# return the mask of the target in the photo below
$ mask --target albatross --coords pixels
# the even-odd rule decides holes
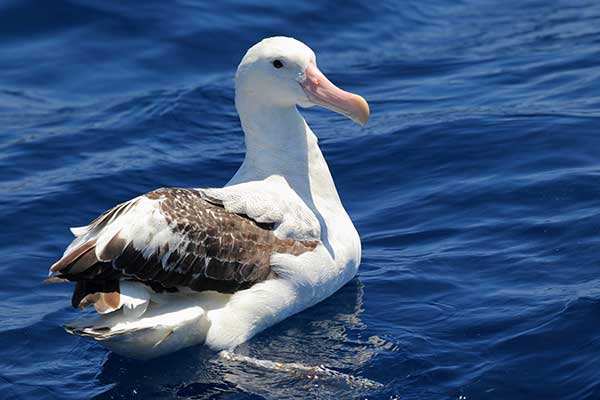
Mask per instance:
[[[75,238],[58,261],[51,266],[49,282],[75,281],[71,306],[83,309],[91,305],[97,311],[65,324],[67,332],[96,339],[117,354],[140,359],[152,358],[200,343],[214,350],[232,349],[267,328],[327,298],[355,276],[361,260],[361,244],[359,236],[343,206],[316,137],[297,109],[318,105],[339,113],[364,126],[371,112],[363,97],[338,89],[318,68],[314,52],[300,41],[286,37],[273,37],[262,40],[249,49],[239,65],[236,74],[235,103],[244,133],[246,153],[240,168],[223,188],[161,188],[122,203],[105,212],[85,227],[70,228]]]

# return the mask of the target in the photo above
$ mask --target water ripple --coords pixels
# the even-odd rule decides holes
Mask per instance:
[[[593,399],[600,397],[598,319],[600,293],[598,281],[600,141],[599,5],[591,0],[514,2],[480,1],[294,2],[229,0],[216,4],[191,1],[137,3],[89,0],[58,0],[50,6],[39,0],[1,2],[0,7],[1,74],[0,79],[0,242],[2,293],[0,305],[0,389],[6,398],[117,399],[227,398],[522,399],[540,398]],[[112,205],[161,186],[218,186],[228,181],[243,157],[242,135],[233,102],[235,66],[251,43],[274,34],[293,35],[316,49],[320,67],[336,84],[367,97],[373,114],[365,129],[354,125],[341,116],[315,108],[303,111],[319,138],[344,203],[362,237],[363,258],[359,276],[326,301],[273,327],[238,349],[232,360],[198,347],[145,363],[123,359],[88,341],[63,334],[62,322],[75,316],[66,287],[40,284],[71,238],[68,226],[81,226]]]

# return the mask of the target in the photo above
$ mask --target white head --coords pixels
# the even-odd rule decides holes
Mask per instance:
[[[334,85],[321,73],[317,67],[315,54],[310,48],[301,42],[292,38],[284,37],[271,37],[263,40],[250,48],[242,60],[238,68],[236,78],[236,96],[255,96],[261,103],[278,107],[293,107],[297,105],[304,107],[319,105],[345,115],[364,126],[370,116],[367,102],[360,96],[341,90]]]

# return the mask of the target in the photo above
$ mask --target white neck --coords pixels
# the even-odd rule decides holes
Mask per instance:
[[[246,155],[241,167],[227,185],[263,180],[275,174],[283,177],[319,220],[321,227],[321,238],[333,259],[345,266],[349,262],[356,266],[360,261],[360,240],[352,222],[343,207],[327,164],[319,148],[317,139],[295,106],[285,107],[267,106],[251,95],[236,95],[236,105],[245,135]]]
[[[327,164],[319,148],[317,139],[295,106],[277,106],[261,104],[254,96],[245,96],[236,96],[236,105],[245,135],[246,154],[243,164],[228,185],[255,180],[261,180],[273,175],[279,175],[285,178],[291,186],[304,201],[311,202],[316,197],[342,206]]]

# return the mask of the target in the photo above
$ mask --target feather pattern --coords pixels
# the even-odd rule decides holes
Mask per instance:
[[[272,276],[270,260],[273,253],[285,253],[295,255],[314,250],[319,241],[309,240],[279,239],[273,232],[273,225],[257,222],[247,216],[229,212],[223,207],[208,201],[200,191],[192,189],[162,188],[117,206],[101,215],[86,227],[78,228],[79,235],[61,258],[50,268],[57,278],[81,282],[73,297],[73,306],[79,305],[90,293],[88,286],[105,293],[114,291],[114,281],[127,279],[141,282],[160,290],[186,287],[196,291],[213,290],[228,293],[247,288]]]
[[[245,138],[246,153],[242,165],[225,187],[217,189],[161,189],[133,199],[106,212],[89,225],[71,230],[76,238],[52,269],[55,275],[50,281],[66,279],[78,281],[74,305],[91,304],[102,314],[89,318],[85,316],[66,325],[69,332],[92,337],[117,353],[137,358],[150,358],[201,343],[214,350],[231,349],[272,325],[325,299],[356,275],[361,256],[360,238],[343,206],[316,137],[299,112],[296,105],[309,106],[313,95],[323,95],[323,88],[346,99],[335,111],[352,109],[359,114],[358,122],[363,123],[368,115],[368,106],[362,97],[338,90],[317,71],[315,53],[302,43],[290,38],[276,37],[259,42],[248,51],[237,70],[235,101]],[[289,68],[297,70],[298,74],[283,74],[270,68],[274,55],[285,56]]]

